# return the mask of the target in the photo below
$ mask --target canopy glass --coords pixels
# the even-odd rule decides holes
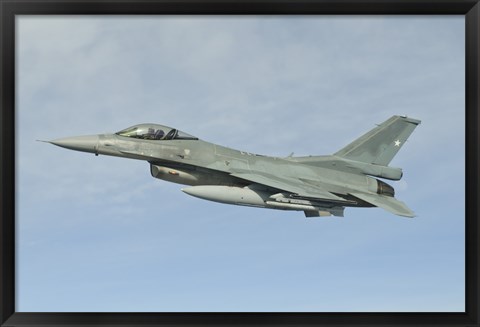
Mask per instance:
[[[198,140],[198,138],[186,133],[173,128],[161,125],[153,124],[139,124],[120,131],[114,134],[121,136],[140,139],[153,140],[168,140],[179,139]]]

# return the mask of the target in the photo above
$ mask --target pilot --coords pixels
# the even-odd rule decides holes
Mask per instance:
[[[155,132],[153,139],[158,140],[162,139],[165,134],[163,130],[159,129]]]
[[[147,134],[146,132],[143,137],[145,139],[154,139],[155,130],[152,128],[148,128]]]

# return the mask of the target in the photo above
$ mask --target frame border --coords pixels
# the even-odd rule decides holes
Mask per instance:
[[[319,325],[352,326],[356,325],[421,326],[479,326],[479,243],[478,167],[480,157],[479,150],[479,91],[480,9],[479,0],[262,0],[250,0],[242,2],[234,0],[78,0],[0,0],[0,54],[1,60],[0,71],[1,81],[0,96],[1,100],[0,117],[0,284],[0,326],[35,326],[44,325],[67,326],[103,326],[107,325],[136,326],[197,326],[201,325],[250,326],[280,325],[304,326]],[[162,313],[15,313],[15,15],[52,15],[125,15],[160,14],[219,15],[279,15],[332,15],[388,14],[405,15],[465,15],[465,20],[466,136],[466,217],[465,244],[466,262],[465,313]]]

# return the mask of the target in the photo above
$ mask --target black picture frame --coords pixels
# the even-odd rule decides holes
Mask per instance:
[[[0,207],[1,212],[0,309],[0,326],[97,326],[109,325],[130,326],[245,325],[287,325],[296,326],[319,325],[352,326],[356,325],[421,326],[479,326],[479,291],[478,278],[479,266],[478,217],[479,109],[479,30],[480,6],[477,0],[301,0],[260,0],[254,1],[208,0],[145,0],[141,1],[129,0],[116,1],[112,0],[83,0],[75,1],[59,0],[55,1],[47,0],[30,1],[16,0],[0,0],[1,31],[1,83],[0,184],[1,188]],[[466,258],[465,313],[259,313],[35,313],[15,312],[15,71],[15,15],[40,15],[44,14],[87,15],[196,14],[248,15],[257,14],[307,15],[326,14],[378,14],[465,15],[466,49],[466,123],[466,227],[465,236]]]

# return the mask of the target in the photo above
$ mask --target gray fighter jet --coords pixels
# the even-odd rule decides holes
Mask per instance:
[[[304,211],[306,217],[335,216],[343,216],[345,207],[380,207],[394,214],[407,217],[414,217],[414,213],[402,202],[396,199],[393,187],[375,177],[397,181],[401,179],[403,174],[402,170],[388,165],[421,121],[403,116],[392,117],[332,155],[299,157],[290,156],[282,158],[259,155],[233,149],[200,140],[196,137],[171,127],[155,124],[139,124],[113,134],[105,134],[64,138],[51,141],[49,143],[72,150],[148,161],[152,177],[189,186],[181,191],[196,197],[222,203],[274,209]]]

